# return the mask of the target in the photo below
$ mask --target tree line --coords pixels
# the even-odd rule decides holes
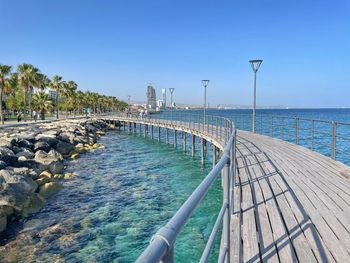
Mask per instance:
[[[61,76],[55,75],[51,79],[44,74],[37,68],[30,64],[24,63],[17,66],[17,70],[14,72],[12,66],[0,64],[0,113],[1,123],[4,124],[5,112],[14,114],[23,113],[24,121],[29,117],[33,118],[33,111],[38,112],[41,119],[45,119],[45,114],[55,111],[57,119],[59,116],[59,111],[65,110],[66,118],[68,113],[79,114],[89,113],[88,111],[95,113],[101,113],[109,111],[124,110],[128,105],[124,102],[119,100],[115,97],[88,91],[85,92],[78,90],[78,86],[73,80],[65,81]],[[45,92],[48,88],[55,92],[51,95]]]

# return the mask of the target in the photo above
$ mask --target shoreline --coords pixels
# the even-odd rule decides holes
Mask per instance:
[[[103,136],[107,131],[115,128],[115,125],[109,125],[100,118],[96,117],[85,118],[29,123],[22,125],[5,126],[0,131],[0,233],[6,230],[9,223],[14,221],[19,218],[24,218],[34,213],[39,211],[45,206],[46,200],[61,190],[63,187],[60,181],[70,179],[76,175],[73,173],[64,173],[71,160],[75,160],[82,154],[95,149],[104,148],[102,144],[97,143],[98,137]]]

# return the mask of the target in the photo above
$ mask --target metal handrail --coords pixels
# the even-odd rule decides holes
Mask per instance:
[[[261,129],[255,129],[256,134],[257,133],[279,138],[308,148],[330,157],[335,160],[341,160],[350,166],[350,158],[348,158],[344,155],[344,151],[340,151],[338,146],[341,140],[349,141],[348,144],[350,148],[350,133],[344,134],[344,127],[350,128],[350,123],[339,121],[331,121],[318,119],[294,117],[295,116],[276,115],[265,113],[257,115],[255,127],[258,127],[258,123]],[[232,116],[232,119],[236,120],[236,126],[238,129],[249,130],[251,131],[251,114],[243,113],[238,113]],[[243,125],[246,123],[250,123],[250,125]],[[341,152],[341,156],[337,154]],[[342,142],[343,144],[347,142]]]
[[[188,128],[196,132],[201,132],[209,136],[218,141],[225,141],[225,146],[220,159],[208,174],[168,222],[161,228],[156,233],[152,238],[148,246],[139,257],[135,263],[150,263],[157,262],[172,263],[174,260],[174,245],[176,238],[195,210],[206,195],[208,191],[220,174],[222,175],[223,195],[223,204],[202,255],[200,262],[207,262],[211,250],[215,242],[215,238],[221,224],[223,228],[221,249],[219,255],[219,262],[229,262],[229,250],[230,220],[232,197],[231,188],[236,169],[235,165],[236,151],[235,147],[236,133],[236,129],[232,120],[224,117],[207,115],[205,120],[203,115],[193,114],[177,114],[173,112],[171,121],[165,116],[158,116],[158,118],[153,118],[123,117],[123,121],[134,122],[142,122],[149,125],[156,124],[168,125],[171,128]]]

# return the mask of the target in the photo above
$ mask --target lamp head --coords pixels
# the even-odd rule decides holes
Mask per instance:
[[[253,60],[249,60],[249,61],[254,72],[257,72],[259,68],[263,61],[264,60],[259,59],[255,59]]]
[[[209,82],[209,80],[202,80],[202,83],[204,87],[208,87],[207,86]]]

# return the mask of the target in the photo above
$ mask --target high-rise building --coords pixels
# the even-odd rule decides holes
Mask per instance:
[[[162,89],[162,96],[163,104],[163,108],[166,108],[166,89]]]
[[[155,109],[157,105],[156,97],[156,93],[154,88],[150,83],[147,87],[147,108],[151,108]]]

